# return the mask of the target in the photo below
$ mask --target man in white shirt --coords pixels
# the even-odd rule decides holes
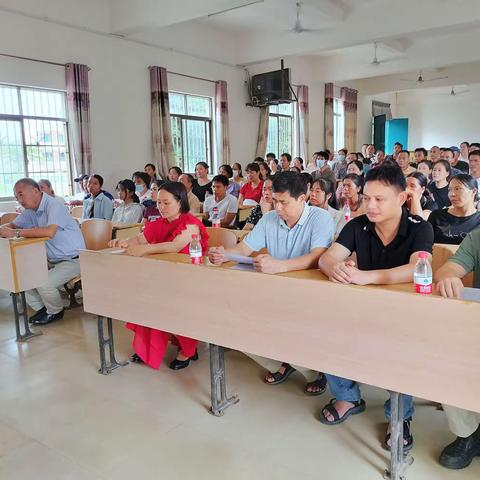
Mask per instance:
[[[216,175],[212,181],[212,185],[213,195],[206,197],[204,203],[203,210],[209,221],[212,221],[214,208],[218,208],[218,213],[220,220],[220,227],[226,227],[234,225],[236,215],[238,211],[238,202],[237,198],[227,192],[227,188],[229,184],[228,178],[223,175]]]

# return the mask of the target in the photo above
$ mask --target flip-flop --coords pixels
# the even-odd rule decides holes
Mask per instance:
[[[334,406],[336,399],[334,398],[324,407],[322,409],[318,418],[321,423],[327,425],[337,425],[343,423],[349,416],[358,414],[364,412],[366,408],[366,402],[362,399],[355,402],[349,402],[355,404],[350,409],[349,408],[341,418],[338,412]],[[334,420],[332,421],[327,420],[323,413],[323,410],[326,410],[333,416]]]
[[[318,378],[315,381],[307,383],[305,387],[305,394],[309,396],[318,396],[324,393],[326,389],[327,385],[327,380],[325,376],[326,375],[320,374]],[[316,387],[319,389],[315,391],[309,391],[309,387]]]
[[[290,375],[296,371],[297,370],[290,365],[291,364],[286,363],[282,363],[281,368],[282,366],[285,370],[286,371],[282,374],[278,371],[274,373],[270,372],[267,376],[264,381],[268,385],[276,385],[280,384],[284,382],[288,379]],[[268,376],[272,376],[275,380],[271,382],[267,380]]]

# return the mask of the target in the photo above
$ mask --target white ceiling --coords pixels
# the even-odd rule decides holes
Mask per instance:
[[[480,50],[477,46],[480,33],[480,0],[303,0],[300,15],[302,26],[315,32],[295,33],[291,31],[296,19],[296,0],[265,0],[252,4],[256,0],[0,0],[0,13],[4,10],[92,31],[120,36],[128,40],[141,42],[232,65],[246,65],[254,69],[261,63],[285,58],[287,62],[302,58],[312,71],[312,78],[322,81],[343,81],[374,77],[383,77],[447,67],[454,65],[480,62]],[[374,41],[378,42],[377,56],[381,65],[372,65]]]

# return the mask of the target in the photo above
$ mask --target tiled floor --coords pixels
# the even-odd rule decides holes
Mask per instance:
[[[200,360],[184,371],[174,372],[163,366],[158,372],[139,365],[130,365],[109,376],[102,376],[97,373],[96,323],[93,317],[79,310],[68,312],[63,321],[43,328],[44,335],[24,344],[16,344],[9,296],[0,291],[0,480],[144,480],[170,478],[182,478],[236,480],[288,480],[292,479],[361,480],[380,479],[388,457],[378,443],[385,429],[382,404],[386,396],[384,391],[364,387],[364,396],[368,404],[367,412],[338,427],[325,427],[315,420],[315,414],[330,397],[308,398],[303,395],[301,378],[294,375],[286,384],[270,388],[261,382],[261,368],[238,352],[227,352],[228,383],[230,390],[240,395],[241,401],[221,418],[212,417],[206,411],[209,401],[209,365],[205,345],[200,352]],[[438,466],[436,459],[442,447],[452,439],[443,414],[419,399],[413,428],[415,434],[414,463],[407,473],[408,480],[480,479],[480,457],[469,468],[460,472],[448,471]],[[130,354],[130,333],[115,321],[118,357],[124,359]]]

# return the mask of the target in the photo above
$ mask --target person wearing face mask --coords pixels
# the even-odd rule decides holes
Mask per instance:
[[[135,193],[136,193],[139,199],[141,204],[148,206],[151,201],[151,192],[150,188],[151,178],[147,173],[138,171],[132,175],[132,179],[136,185],[135,189]]]
[[[240,187],[242,186],[245,180],[243,176],[242,169],[241,165],[237,162],[232,164],[233,178],[233,180],[235,183],[240,185]]]
[[[347,149],[340,149],[338,152],[337,159],[333,166],[332,170],[333,170],[336,179],[341,179],[346,175],[347,157],[348,152]],[[356,154],[355,156],[354,160],[355,158],[356,160]]]
[[[320,178],[325,178],[329,179],[332,183],[336,184],[336,178],[334,173],[328,163],[328,153],[324,151],[320,151],[322,152],[318,152],[317,159],[316,158],[317,170],[312,173],[313,180]]]

